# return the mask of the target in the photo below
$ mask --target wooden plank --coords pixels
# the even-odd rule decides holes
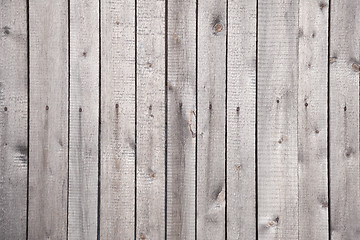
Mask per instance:
[[[256,204],[255,161],[255,134],[256,68],[256,0],[243,1],[235,0],[228,1],[228,27],[227,90],[227,237],[230,239],[256,239]]]
[[[331,31],[330,56],[330,131],[330,181],[331,239],[335,240],[344,239],[360,239],[359,225],[360,217],[360,178],[359,169],[360,165],[359,160],[359,99],[360,37],[360,6],[358,2],[347,0],[341,0],[337,1],[331,1],[331,22],[330,27]]]
[[[298,131],[299,197],[299,239],[328,239],[328,189],[327,164],[328,160],[327,147],[327,84],[328,68],[327,64],[328,54],[328,15],[328,1],[319,2],[308,0],[300,0],[299,9],[299,72],[298,95]]]
[[[131,239],[134,237],[135,217],[135,1],[117,1],[107,0],[101,2],[101,192],[100,215],[100,235],[102,239]]]
[[[68,239],[97,239],[98,171],[98,135],[99,113],[99,1],[95,0],[87,1],[70,1],[70,93],[69,160],[69,173],[68,228]]]
[[[196,50],[196,0],[179,1],[168,1],[168,109],[167,113],[168,117],[167,154],[167,239],[195,239],[195,217],[196,155]]]
[[[198,102],[197,117],[198,121],[197,170],[197,239],[225,239],[225,200],[226,196],[225,187],[225,149],[226,93],[226,18],[226,1],[222,0],[198,1],[198,51]]]
[[[27,62],[27,6],[26,1],[12,1],[6,0],[0,2],[0,112],[0,219],[0,231],[2,239],[26,239],[27,187],[28,150],[27,129],[28,93]]]
[[[136,216],[136,239],[165,239],[165,5],[165,0],[137,0],[137,106],[137,154],[136,165],[137,169]]]
[[[29,239],[67,239],[67,209],[68,175],[68,2],[64,0],[43,2],[39,0],[30,1],[29,9],[30,41],[30,137],[29,144],[30,149],[29,162],[29,214],[28,219]]]
[[[258,7],[258,130],[258,229],[259,239],[298,239],[298,162],[297,139],[297,113],[298,57],[298,0],[276,0],[271,2],[267,1],[260,1]]]

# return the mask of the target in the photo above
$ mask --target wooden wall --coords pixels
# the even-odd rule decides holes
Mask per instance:
[[[360,50],[360,3],[353,0],[81,0],[1,0],[0,8],[0,239],[192,239],[215,240],[228,239],[261,240],[360,239],[360,146],[359,142]]]

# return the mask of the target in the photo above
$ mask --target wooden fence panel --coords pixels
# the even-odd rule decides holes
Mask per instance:
[[[227,235],[228,239],[256,239],[256,202],[255,151],[256,103],[256,26],[257,6],[256,1],[252,0],[247,1],[229,0],[228,5],[228,35],[227,58],[227,220]]]
[[[360,6],[357,2],[346,0],[339,0],[337,1],[331,1],[330,48],[330,121],[329,125],[330,131],[330,201],[331,239],[335,240],[346,239],[360,239],[359,225],[360,219],[360,199],[359,148],[359,97],[360,41]]]
[[[165,13],[166,6],[164,0],[137,0],[137,78],[136,82],[137,86],[137,96],[136,100],[137,112],[137,133],[136,184],[136,239],[165,239],[165,205],[166,201],[165,196],[166,189],[165,182],[166,177],[165,172],[166,168],[165,155],[165,117],[166,111],[165,94],[166,90],[165,65]]]
[[[225,131],[226,119],[226,38],[227,28],[226,1],[220,0],[214,0],[206,1],[202,0],[198,2],[198,47],[197,51],[198,55],[198,70],[197,74],[198,78],[197,98],[198,102],[197,117],[198,121],[197,142],[197,239],[225,239],[226,231],[225,225],[226,197],[225,164],[226,164],[225,153],[226,135]]]
[[[28,239],[66,239],[67,235],[68,159],[68,50],[68,2],[64,0],[57,1],[53,0],[45,1],[35,0],[29,2],[30,64],[30,101],[29,180],[29,194]]]
[[[298,49],[298,0],[277,0],[275,1],[259,1],[258,16],[258,106],[257,110],[258,120],[257,138],[258,148],[258,222],[259,239],[298,239],[298,166],[297,133]]]
[[[167,239],[195,239],[195,207],[196,202],[195,198],[196,190],[196,1],[192,0],[183,1],[178,0],[176,1],[168,1],[168,27],[167,31],[168,35],[168,68],[167,73],[168,109],[167,114],[168,118],[167,141]]]
[[[26,1],[12,1],[6,0],[0,2],[0,112],[0,234],[2,239],[26,239],[27,197],[27,180],[28,158],[28,128],[27,124],[28,118],[28,74],[27,66],[28,62],[27,57],[27,6]]]
[[[135,120],[135,27],[135,1],[115,1],[107,0],[101,2],[101,140],[101,167],[100,210],[100,238],[105,239],[130,239],[134,238],[135,224]]]
[[[327,109],[328,60],[328,1],[319,2],[308,0],[300,0],[299,9],[299,69],[298,92],[298,136],[299,192],[298,196],[299,206],[299,239],[328,239],[328,168],[327,140],[328,136],[327,131]]]
[[[99,1],[84,1],[70,1],[70,88],[69,145],[69,168],[68,231],[68,239],[97,239],[98,181],[98,137],[99,115]]]

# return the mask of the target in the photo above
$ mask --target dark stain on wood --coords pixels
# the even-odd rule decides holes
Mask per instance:
[[[21,161],[22,164],[27,165],[28,153],[28,146],[24,145],[17,145],[16,148],[17,153],[18,153],[16,158]]]

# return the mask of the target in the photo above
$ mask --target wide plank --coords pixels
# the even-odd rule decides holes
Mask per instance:
[[[134,239],[135,223],[135,110],[135,27],[135,1],[117,1],[107,0],[101,2],[101,152],[100,227],[100,239]]]
[[[239,239],[250,240],[256,238],[256,205],[255,160],[255,139],[256,95],[256,30],[257,5],[255,0],[228,0],[228,37],[227,60],[227,220],[227,235],[228,239]]]
[[[168,103],[167,156],[167,239],[195,239],[195,213],[196,161],[196,50],[196,0],[185,0],[168,1],[168,73],[167,78]]]
[[[137,132],[136,133],[136,239],[165,239],[165,205],[166,201],[165,196],[166,165],[165,158],[165,133],[166,129],[165,122],[166,107],[165,98],[166,87],[165,68],[165,15],[166,9],[165,0],[137,0],[136,18],[137,24],[137,40],[136,44],[137,48],[136,95]]]
[[[298,219],[299,213],[298,202],[298,162],[297,139],[298,61],[298,0],[276,0],[274,1],[259,1],[258,6],[258,76],[257,97],[258,101],[257,114],[258,127],[257,132],[258,178],[258,233],[259,239],[269,240],[276,239],[298,239]]]
[[[331,1],[330,46],[329,58],[330,66],[330,123],[329,127],[330,143],[330,220],[331,240],[350,239],[360,239],[360,228],[359,224],[360,220],[360,193],[359,130],[359,98],[360,42],[360,6],[358,2],[349,0],[339,0],[335,1]]]
[[[41,0],[29,1],[30,69],[30,108],[29,171],[29,194],[28,239],[67,239],[67,212],[68,180],[68,74],[68,1],[62,0],[50,0],[45,2]]]
[[[97,239],[98,191],[98,137],[99,115],[99,1],[91,0],[85,0],[83,1],[70,1],[70,94],[69,139],[69,186],[68,209],[68,239]]]
[[[327,122],[328,64],[328,14],[329,8],[328,1],[319,2],[310,0],[299,0],[299,70],[298,93],[298,133],[299,191],[299,239],[328,239],[328,173],[327,169],[328,165],[327,142],[328,137],[327,130]]]
[[[198,28],[197,51],[198,55],[197,60],[198,70],[197,74],[198,78],[197,99],[198,103],[197,114],[197,139],[197,239],[225,239],[226,232],[225,215],[226,201],[225,168],[226,161],[225,157],[226,133],[226,38],[227,29],[226,0],[210,0],[208,1],[198,1]]]
[[[0,234],[2,239],[26,239],[27,199],[27,186],[28,152],[28,85],[27,32],[27,5],[26,1],[19,0],[15,1],[5,0],[0,2]]]

